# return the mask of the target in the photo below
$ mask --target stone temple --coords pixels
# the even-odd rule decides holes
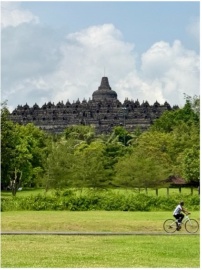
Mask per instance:
[[[166,102],[161,106],[157,101],[151,106],[147,101],[140,104],[138,100],[136,101],[126,99],[122,104],[117,97],[117,93],[113,90],[111,88],[107,77],[102,77],[100,85],[97,90],[93,92],[92,97],[89,101],[83,100],[82,102],[78,101],[71,103],[68,100],[66,103],[60,102],[56,104],[49,102],[40,107],[35,103],[31,108],[27,104],[23,106],[18,106],[10,115],[10,119],[13,121],[24,125],[28,123],[32,123],[42,129],[52,133],[62,133],[66,127],[74,125],[90,125],[94,126],[96,131],[98,134],[111,132],[115,126],[122,126],[129,131],[133,131],[137,128],[143,131],[147,129],[152,124],[154,120],[160,117],[164,111],[179,108],[176,106],[172,107]]]

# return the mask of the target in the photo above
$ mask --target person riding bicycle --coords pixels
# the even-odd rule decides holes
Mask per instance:
[[[177,205],[173,213],[173,215],[176,219],[177,230],[180,230],[181,228],[181,224],[184,217],[184,215],[180,212],[184,212],[186,214],[191,214],[186,210],[185,210],[183,206],[184,206],[184,202],[182,201],[178,204],[180,205]]]

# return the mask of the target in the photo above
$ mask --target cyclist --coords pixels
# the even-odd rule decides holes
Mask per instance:
[[[178,204],[180,205],[177,205],[173,213],[173,215],[176,219],[177,230],[180,230],[181,228],[181,224],[184,217],[184,215],[180,212],[184,212],[186,214],[191,214],[186,210],[185,210],[183,206],[184,206],[184,202],[182,201]]]

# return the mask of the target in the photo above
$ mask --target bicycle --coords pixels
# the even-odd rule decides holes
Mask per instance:
[[[185,228],[188,233],[195,233],[197,232],[199,228],[199,224],[198,224],[197,220],[193,219],[190,219],[188,215],[185,215],[185,216],[181,225],[184,224]],[[174,233],[177,229],[177,220],[171,219],[167,219],[163,224],[163,226],[164,230],[168,233]]]

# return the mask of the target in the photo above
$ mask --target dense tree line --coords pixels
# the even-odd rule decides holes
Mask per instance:
[[[30,186],[35,185],[40,178],[44,174],[45,170],[46,163],[45,161],[49,153],[50,149],[49,145],[50,143],[50,139],[48,135],[36,127],[32,123],[25,126],[16,124],[9,120],[9,112],[5,104],[3,104],[1,110],[1,188],[3,189],[9,187],[12,191],[13,195],[15,195],[17,190],[20,186]]]
[[[200,128],[199,97],[190,97],[186,96],[186,102],[183,108],[172,111],[167,111],[158,119],[153,124],[148,131],[143,132],[138,128],[130,133],[122,127],[115,127],[112,133],[107,135],[97,135],[94,128],[90,126],[74,126],[66,128],[62,135],[54,135],[48,134],[32,124],[24,126],[11,122],[8,117],[9,113],[6,104],[2,104],[1,113],[1,181],[2,188],[10,188],[14,196],[19,187],[42,186],[47,190],[51,188],[76,187],[80,188],[85,187],[97,188],[118,187],[156,187],[164,184],[164,180],[172,176],[179,176],[184,178],[188,182],[199,183],[199,160],[200,142],[199,138]]]

